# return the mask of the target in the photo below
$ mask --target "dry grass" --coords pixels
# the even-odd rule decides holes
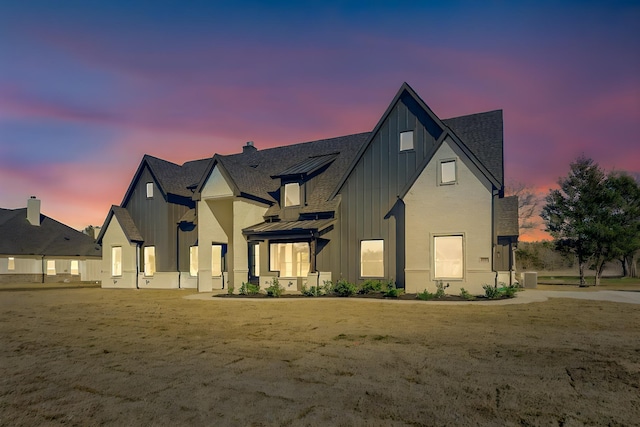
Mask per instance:
[[[0,291],[0,425],[398,425],[637,425],[640,418],[640,312],[637,305],[562,299],[526,305],[486,306],[446,306],[376,302],[297,300],[255,301],[185,300],[186,291],[151,291],[80,289]]]

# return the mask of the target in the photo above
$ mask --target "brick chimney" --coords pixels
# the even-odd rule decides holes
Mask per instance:
[[[252,141],[248,141],[244,147],[243,145],[243,154],[257,151],[257,149],[254,145],[254,142]]]
[[[41,201],[34,196],[31,196],[27,203],[27,219],[30,223],[32,225],[36,226],[40,226],[40,213]]]

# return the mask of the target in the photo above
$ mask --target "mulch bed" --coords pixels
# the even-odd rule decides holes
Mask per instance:
[[[300,294],[284,294],[276,298],[285,299],[298,299],[331,298],[335,299],[356,298],[390,300],[419,300],[416,293],[401,294],[397,297],[385,297],[383,293],[379,292],[374,292],[366,294],[355,294],[349,297],[340,297],[333,295],[325,295],[314,297],[307,296]],[[256,299],[275,298],[269,296],[264,293],[260,293],[251,295],[227,294],[221,294],[213,295],[214,298],[229,298],[252,299]],[[453,301],[470,301],[457,295],[446,295],[442,298],[435,298],[428,301]],[[475,301],[491,301],[483,295],[484,296],[476,296]],[[503,297],[505,296],[493,300],[509,299],[509,297]]]

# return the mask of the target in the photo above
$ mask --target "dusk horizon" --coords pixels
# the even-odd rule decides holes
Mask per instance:
[[[419,4],[412,2],[385,4],[326,2],[310,8],[283,1],[269,7],[250,1],[240,6],[222,6],[199,1],[186,7],[168,3],[83,2],[11,4],[0,3],[0,159],[0,182],[0,208],[23,208],[31,195],[40,198],[44,214],[81,231],[88,225],[101,226],[111,205],[119,205],[145,153],[175,163],[240,152],[248,140],[260,149],[372,131],[403,82],[407,82],[441,120],[498,109],[503,111],[505,186],[524,184],[543,196],[568,172],[570,163],[580,156],[590,157],[606,171],[624,171],[640,177],[640,33],[640,5],[636,2],[502,5],[467,2]],[[549,238],[539,230],[522,240]]]

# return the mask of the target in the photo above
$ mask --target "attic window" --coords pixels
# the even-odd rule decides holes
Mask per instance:
[[[293,206],[300,206],[300,187],[299,183],[287,183],[284,187],[284,195],[285,193],[284,202],[284,207]]]
[[[456,162],[454,158],[450,160],[444,160],[440,162],[439,175],[439,181],[440,185],[455,184],[457,179],[456,168]]]
[[[146,182],[146,197],[149,198],[153,198],[153,184],[152,182],[148,182],[147,184]]]
[[[414,144],[413,131],[406,131],[400,133],[400,151],[402,151],[413,150],[414,146]]]

